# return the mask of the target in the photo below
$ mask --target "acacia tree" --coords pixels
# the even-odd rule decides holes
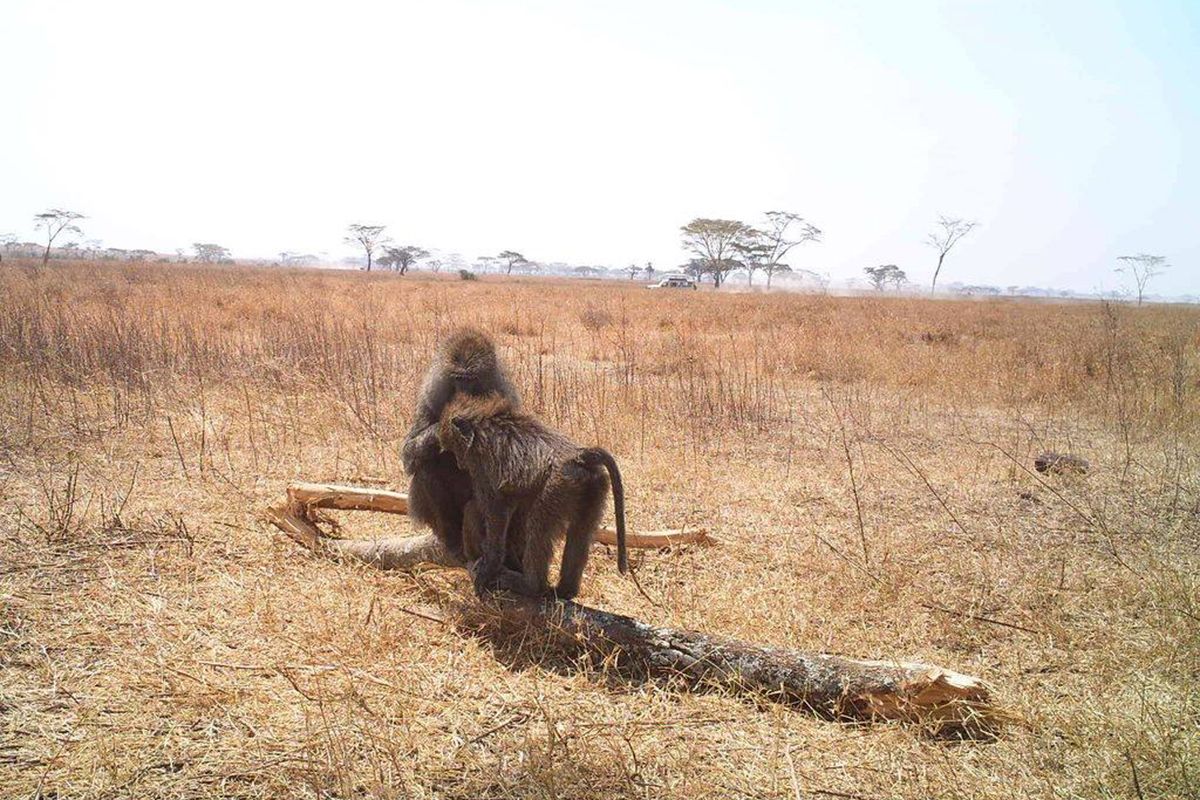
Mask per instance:
[[[429,257],[430,252],[417,246],[406,245],[398,247],[385,247],[385,256],[378,261],[381,265],[389,267],[403,275],[419,260]]]
[[[47,265],[52,245],[56,238],[64,232],[82,235],[82,231],[76,222],[85,218],[83,214],[63,209],[51,209],[34,216],[35,229],[44,231],[47,237],[47,241],[43,258],[43,265]]]
[[[230,252],[226,247],[211,243],[194,243],[192,246],[195,253],[195,261],[202,263],[218,263],[229,260],[230,256]]]
[[[693,258],[686,263],[679,266],[677,270],[695,279],[697,283],[701,282],[703,277],[707,273],[706,263],[703,259]]]
[[[728,273],[741,266],[734,258],[736,245],[747,240],[753,230],[747,224],[735,220],[696,218],[681,228],[683,248],[697,256],[692,262],[700,261],[702,273],[707,273],[713,276],[715,288],[719,288]]]
[[[638,273],[642,271],[643,268],[638,265],[634,263],[632,263],[623,270],[628,273],[631,281],[635,279]]]
[[[514,266],[521,265],[526,265],[530,263],[521,253],[511,250],[504,250],[495,257],[499,261],[505,263],[505,275],[511,275]]]
[[[385,243],[387,239],[384,234],[386,226],[382,225],[371,225],[354,223],[348,226],[344,242],[351,245],[357,245],[363,249],[367,257],[366,271],[371,271],[374,253],[378,247]]]
[[[750,230],[745,240],[734,243],[733,249],[740,267],[746,271],[748,279],[748,285],[753,286],[753,275],[755,271],[764,270],[771,256],[771,247],[762,238],[762,231]]]
[[[864,271],[874,288],[878,291],[883,291],[890,282],[897,290],[907,279],[906,273],[895,265],[888,264],[875,267],[865,267]]]
[[[767,276],[767,288],[770,289],[773,276],[776,272],[790,271],[790,267],[782,261],[793,248],[806,242],[814,241],[819,242],[823,234],[821,230],[796,213],[781,211],[769,211],[764,214],[766,223],[758,234],[759,241],[770,248],[761,268]]]
[[[931,294],[936,288],[936,283],[945,258],[952,248],[979,224],[975,221],[967,221],[962,219],[940,216],[935,231],[928,235],[926,243],[938,251],[938,259],[931,285]]]
[[[1162,274],[1168,265],[1164,257],[1142,253],[1137,255],[1119,257],[1118,261],[1124,262],[1122,266],[1118,266],[1115,270],[1118,274],[1128,275],[1133,281],[1135,287],[1138,306],[1142,304],[1146,287],[1153,278]]]

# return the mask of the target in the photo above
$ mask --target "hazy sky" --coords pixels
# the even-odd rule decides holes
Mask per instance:
[[[939,214],[966,216],[982,223],[949,259],[941,281],[1051,285],[1082,290],[1113,289],[1115,256],[1143,251],[1165,255],[1173,266],[1153,287],[1164,293],[1200,292],[1200,2],[1018,2],[563,2],[67,2],[0,0],[0,230],[32,239],[30,216],[48,206],[86,212],[86,236],[113,246],[172,250],[199,240],[225,244],[239,256],[269,256],[283,250],[350,254],[340,241],[347,222],[383,222],[398,241],[477,255],[512,248],[538,260],[618,266],[651,260],[661,269],[683,262],[677,228],[696,215],[754,220],[764,210],[796,210],[826,231],[824,243],[804,246],[791,263],[845,278],[880,263],[895,263],[926,282],[935,259],[922,240]]]

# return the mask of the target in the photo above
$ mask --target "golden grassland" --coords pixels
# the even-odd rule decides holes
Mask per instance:
[[[967,797],[1198,797],[1200,785],[1200,311],[1189,307],[648,291],[635,284],[446,278],[310,271],[6,262],[0,270],[0,796],[11,797]],[[453,607],[473,600],[466,575],[447,571],[395,574],[313,559],[259,519],[291,479],[404,485],[399,453],[419,378],[441,334],[467,322],[494,334],[530,407],[583,442],[611,448],[623,465],[632,527],[709,526],[720,547],[633,555],[645,598],[598,548],[580,601],[650,621],[799,649],[927,661],[985,678],[1000,704],[1020,718],[992,741],[947,742],[916,725],[835,723],[763,701],[623,681],[600,665],[567,659],[538,641],[503,641],[456,622]],[[1032,457],[1046,448],[1080,454],[1093,464],[1085,477],[1034,475]],[[408,519],[349,513],[338,517],[348,536],[407,532]]]

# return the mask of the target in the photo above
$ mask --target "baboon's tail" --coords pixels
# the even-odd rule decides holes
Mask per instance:
[[[601,448],[586,448],[582,454],[584,459],[587,463],[603,465],[609,473],[614,503],[614,515],[616,523],[618,558],[618,570],[624,575],[628,570],[628,557],[626,543],[624,496],[623,481],[616,461],[609,452]]]

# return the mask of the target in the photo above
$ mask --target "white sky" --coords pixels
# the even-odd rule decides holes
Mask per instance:
[[[1173,266],[1151,289],[1165,294],[1200,293],[1200,2],[1090,2],[572,2],[61,2],[0,0],[0,230],[32,239],[31,215],[53,205],[86,212],[85,238],[170,252],[199,240],[225,244],[241,257],[270,256],[282,250],[351,254],[340,242],[347,222],[386,223],[395,240],[477,256],[514,248],[537,260],[618,266],[651,260],[662,270],[683,262],[677,228],[696,215],[755,220],[763,210],[799,211],[827,232],[824,243],[804,246],[791,264],[846,278],[880,263],[897,263],[915,280],[928,281],[935,257],[922,241],[938,214],[969,217],[982,224],[950,257],[940,281],[1113,290],[1115,256],[1141,251],[1165,255]]]

